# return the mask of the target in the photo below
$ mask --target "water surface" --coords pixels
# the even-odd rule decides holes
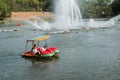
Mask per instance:
[[[112,27],[114,28],[106,29],[101,29],[89,31],[85,31],[73,30],[72,33],[66,34],[48,34],[52,37],[48,40],[48,46],[55,46],[59,48],[60,52],[60,58],[58,59],[38,61],[34,60],[28,60],[21,57],[21,54],[24,52],[25,48],[25,41],[30,38],[37,37],[35,36],[43,35],[45,32],[37,30],[24,30],[16,32],[0,32],[0,80],[119,80],[120,78],[120,31],[120,27]]]

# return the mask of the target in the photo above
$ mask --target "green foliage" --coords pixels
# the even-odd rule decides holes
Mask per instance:
[[[110,0],[103,0],[105,1],[101,0],[88,0],[81,2],[84,3],[80,5],[81,11],[84,19],[85,18],[97,18],[106,17],[110,17],[112,13],[112,10],[110,4]]]
[[[0,0],[0,18],[1,20],[5,18],[3,17],[6,17],[11,14],[10,13],[12,10],[13,12],[16,11],[22,11],[26,12],[29,11],[29,12],[33,11],[37,12],[36,11],[40,12],[39,11],[43,12],[45,11],[50,12],[48,11],[53,11],[53,6],[54,8],[53,1],[55,0]],[[78,2],[80,5],[81,10],[83,18],[92,18],[109,17],[113,14],[114,15],[120,14],[120,0],[114,0],[112,4],[111,5],[111,0],[78,0]]]
[[[114,0],[111,6],[112,8],[113,14],[114,12],[113,16],[116,15],[120,14],[120,0]]]
[[[9,8],[7,4],[1,1],[0,2],[0,20],[3,20],[5,16],[6,18],[9,14]]]
[[[51,4],[53,0],[14,0],[14,2],[15,4],[11,6],[12,11],[42,11],[40,12],[47,11],[51,11],[52,7],[50,4]],[[13,1],[10,2],[13,4]],[[16,7],[18,8],[13,8]]]

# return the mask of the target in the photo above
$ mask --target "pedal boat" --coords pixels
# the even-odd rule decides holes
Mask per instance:
[[[47,45],[47,40],[51,37],[49,36],[43,35],[45,36],[40,36],[36,38],[30,39],[26,41],[26,45],[25,49],[27,47],[27,43],[30,42],[32,43],[32,46],[36,41],[38,43],[37,48],[37,49],[40,53],[40,55],[36,55],[35,53],[30,50],[26,51],[21,55],[22,57],[33,58],[48,58],[55,57],[59,57],[59,50],[55,47],[49,47],[44,51],[42,51],[42,47],[38,47],[39,43],[39,41],[45,41],[45,45]]]

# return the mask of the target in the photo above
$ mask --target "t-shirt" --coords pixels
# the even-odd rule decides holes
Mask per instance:
[[[33,52],[36,53],[37,53],[37,49],[33,49]]]

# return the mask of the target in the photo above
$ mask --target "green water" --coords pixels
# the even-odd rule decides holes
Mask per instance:
[[[37,60],[28,60],[21,57],[21,54],[24,52],[25,48],[25,43],[27,39],[35,37],[42,35],[44,35],[45,31],[35,30],[23,30],[16,32],[0,32],[0,80],[119,80],[120,78],[120,31],[120,27],[114,27],[112,28],[106,29],[102,29],[94,30],[86,32],[86,31],[73,30],[71,33],[67,34],[48,34],[52,37],[48,40],[48,46],[56,46],[60,51],[59,59],[47,60],[35,61]],[[4,29],[4,26],[0,28]]]

